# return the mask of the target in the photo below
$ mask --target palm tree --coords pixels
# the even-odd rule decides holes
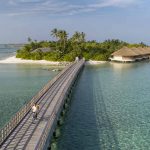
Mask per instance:
[[[52,36],[57,39],[58,39],[58,30],[59,29],[55,28],[51,31],[51,36]],[[56,50],[57,48],[57,40],[56,42]]]
[[[81,32],[80,36],[81,40],[81,42],[85,42],[85,36],[86,36],[84,32]]]
[[[65,52],[66,44],[68,36],[68,33],[64,30],[59,30],[58,32],[58,36],[60,43],[60,48],[62,48],[62,43],[63,45],[63,54]]]
[[[76,31],[72,37],[71,40],[73,43],[78,43],[80,40],[80,32],[78,32]]]
[[[59,29],[55,28],[51,31],[51,35],[57,39],[58,37],[58,30]]]
[[[33,41],[32,40],[29,36],[28,38],[28,41],[29,43]]]
[[[63,41],[63,46],[65,52],[66,46],[68,35],[68,33],[64,30],[62,31]]]
[[[73,38],[71,38],[73,42],[75,42],[80,43],[85,42],[85,34],[86,33],[82,32],[81,33],[76,31],[72,37]]]
[[[85,42],[85,33],[83,32],[78,32],[76,31],[72,37],[71,39],[73,48],[75,50],[76,54],[76,56],[79,56],[80,58],[82,51],[83,47],[82,43]]]

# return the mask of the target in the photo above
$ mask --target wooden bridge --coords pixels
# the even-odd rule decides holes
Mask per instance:
[[[46,143],[51,139],[54,132],[64,104],[76,79],[84,64],[84,60],[80,60],[80,61],[72,63],[72,64],[68,66],[61,72],[52,80],[48,82],[48,84],[44,86],[44,88],[35,95],[29,103],[28,103],[18,112],[12,118],[0,131],[0,150],[40,150],[48,148]],[[32,117],[33,115],[31,111],[31,107],[33,103],[37,103],[40,107],[38,115],[38,119],[33,124]]]

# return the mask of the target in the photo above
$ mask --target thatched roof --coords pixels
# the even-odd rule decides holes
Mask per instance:
[[[53,50],[50,48],[44,47],[46,48],[38,48],[32,51],[32,53],[40,51],[43,52],[49,52]]]
[[[110,55],[115,56],[122,56],[131,57],[132,55],[132,57],[136,56],[147,55],[149,54],[150,56],[150,47],[146,47],[144,48],[140,47],[136,48],[133,47],[133,48],[124,47],[120,49],[121,50],[116,51]]]
[[[140,50],[144,52],[146,54],[150,54],[150,47],[145,47],[147,48],[140,48]]]

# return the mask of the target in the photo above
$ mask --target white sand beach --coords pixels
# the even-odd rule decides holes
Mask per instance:
[[[57,65],[63,65],[67,63],[65,62],[57,62],[42,60],[27,60],[19,58],[14,57],[16,56],[12,56],[10,57],[9,57],[3,60],[0,60],[0,64],[28,64],[26,63],[31,64],[42,64]]]
[[[53,65],[66,65],[69,63],[67,62],[56,62],[52,61],[40,60],[27,60],[19,58],[16,58],[16,56],[12,56],[10,57],[9,57],[3,60],[0,60],[0,64],[38,64]],[[90,61],[86,61],[86,65],[96,65],[105,63],[108,61],[100,61],[88,60]]]

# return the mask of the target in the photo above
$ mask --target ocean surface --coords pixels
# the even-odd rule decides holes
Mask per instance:
[[[60,128],[61,132],[60,136],[55,143],[57,150],[150,150],[150,62],[141,62],[139,63],[128,64],[114,63],[107,63],[95,66],[86,66],[81,74],[72,96],[71,105],[66,115],[64,123]],[[8,64],[0,64],[0,128],[10,119],[12,115],[16,113],[20,108],[22,106],[29,101],[34,94],[41,89],[44,84],[55,76],[58,72],[51,71],[50,66],[42,65]],[[15,54],[15,49],[5,49],[0,48],[0,58],[3,59]]]
[[[3,45],[0,45],[0,60],[3,60],[7,58],[15,55],[16,54],[16,50],[18,49],[14,48],[5,48],[1,46]]]
[[[108,63],[97,66],[86,66],[79,79],[76,87],[73,94],[71,106],[67,114],[64,125],[61,128],[61,134],[56,143],[55,143],[58,150],[150,150],[150,62],[141,62],[139,63],[128,64],[114,63]]]
[[[55,76],[58,72],[53,72],[51,66],[46,65],[16,64],[0,64],[0,128],[2,128],[7,121],[26,103],[42,88],[45,84]],[[15,55],[15,53],[16,49],[12,49],[2,48],[0,46],[0,58],[1,60],[11,56]]]

